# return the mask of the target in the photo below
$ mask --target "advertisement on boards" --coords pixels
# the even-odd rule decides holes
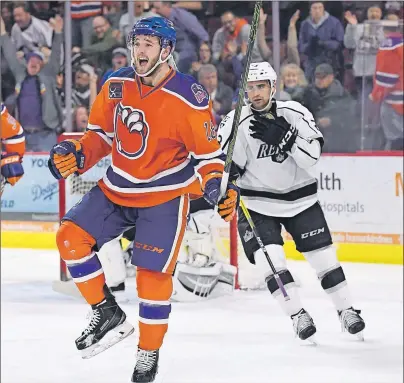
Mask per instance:
[[[58,192],[59,188],[58,181],[50,174],[47,164],[49,155],[45,154],[26,154],[23,159],[24,175],[15,186],[6,185],[1,200],[1,211],[5,213],[15,212],[16,213],[35,213],[58,214]]]
[[[321,160],[312,170],[312,174],[317,178],[319,199],[336,242],[354,242],[384,244],[402,244],[403,222],[403,168],[402,157],[384,156],[377,157],[353,156],[348,157],[342,156],[323,156]]]
[[[387,244],[403,244],[403,160],[402,156],[329,156],[325,155],[310,172],[317,178],[319,199],[336,242]],[[48,155],[44,154],[27,154],[24,159],[25,176],[13,187],[7,185],[3,194],[1,202],[1,211],[7,213],[31,213],[54,214],[57,218],[59,185],[49,172],[47,165]],[[102,160],[83,176],[77,177],[72,176],[66,182],[66,204],[68,209],[79,201],[85,191],[93,185],[89,181],[95,181],[102,177],[111,162],[110,157]]]

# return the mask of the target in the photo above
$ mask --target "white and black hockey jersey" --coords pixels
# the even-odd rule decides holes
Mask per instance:
[[[233,162],[239,167],[241,176],[236,180],[247,208],[265,215],[279,217],[293,217],[311,206],[318,200],[317,193],[317,180],[307,170],[320,159],[323,138],[321,133],[317,128],[312,114],[298,102],[292,101],[273,101],[270,112],[283,117],[299,131],[291,152],[281,153],[277,147],[269,146],[260,140],[250,136],[249,125],[253,116],[250,106],[244,106],[241,112],[240,123],[233,155]],[[223,151],[227,152],[234,114],[233,109],[222,121],[219,127],[218,138],[222,146]]]

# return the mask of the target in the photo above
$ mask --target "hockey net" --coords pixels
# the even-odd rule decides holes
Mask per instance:
[[[258,276],[254,266],[249,263],[243,251],[242,245],[237,230],[236,218],[229,224],[224,222],[218,215],[212,219],[211,227],[217,253],[220,261],[229,263],[236,267],[238,271],[236,283],[236,288],[249,289],[257,289],[262,287],[262,280]],[[87,172],[79,176],[72,175],[65,180],[60,180],[59,191],[59,213],[60,219],[64,216],[67,211],[80,201],[83,196],[91,190],[104,175],[111,162],[109,156],[101,160],[91,169]],[[60,260],[60,281],[66,281],[71,279],[65,264],[63,260]],[[67,139],[79,139],[83,133],[64,133],[59,137],[59,141]]]

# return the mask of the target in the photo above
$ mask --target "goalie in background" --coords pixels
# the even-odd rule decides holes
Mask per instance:
[[[187,226],[175,269],[173,279],[173,293],[171,300],[180,302],[191,301],[198,301],[216,297],[231,293],[235,285],[236,267],[229,264],[225,257],[217,250],[217,244],[220,240],[215,229],[219,228],[222,224],[211,205],[202,198],[190,202],[190,213]],[[103,265],[108,285],[116,296],[124,300],[125,282],[125,277],[133,277],[136,271],[130,263],[135,243],[136,227],[125,232],[120,240],[120,248],[117,241],[113,241],[103,246],[99,254],[100,259]]]
[[[302,340],[311,338],[317,330],[312,318],[303,307],[292,275],[287,268],[281,233],[282,226],[290,233],[294,240],[297,250],[302,253],[316,272],[321,285],[332,301],[336,309],[343,329],[352,334],[360,334],[365,326],[359,310],[353,309],[351,299],[344,272],[338,261],[328,225],[318,200],[316,179],[308,171],[319,161],[323,144],[323,136],[316,126],[313,115],[299,103],[294,101],[278,101],[272,98],[275,96],[277,75],[268,62],[250,64],[246,90],[246,105],[242,108],[239,127],[232,160],[237,166],[240,175],[237,182],[246,206],[250,212],[259,234],[290,298],[287,302],[280,291],[269,264],[254,235],[242,211],[239,212],[238,228],[245,252],[250,262],[264,272],[268,289],[281,306],[283,310],[292,320],[295,333]],[[227,151],[234,113],[232,110],[223,120],[219,127],[219,137],[223,150]]]
[[[4,104],[0,103],[1,113],[1,167],[0,196],[3,192],[4,188],[7,183],[13,186],[20,180],[24,173],[22,163],[22,159],[25,152],[25,137],[23,129],[19,122],[8,112]]]

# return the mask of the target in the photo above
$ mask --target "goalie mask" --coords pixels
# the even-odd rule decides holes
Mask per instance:
[[[275,95],[276,89],[277,74],[272,67],[268,62],[262,62],[258,63],[252,63],[250,66],[247,81],[246,91],[245,95],[246,103],[253,109],[260,112],[269,109],[273,96]],[[252,107],[255,102],[254,98],[256,98],[258,104],[260,101],[260,97],[265,100],[264,104],[257,107]],[[268,90],[269,94],[262,95],[263,88],[261,89],[264,85]],[[270,87],[266,86],[262,82],[266,82]]]

